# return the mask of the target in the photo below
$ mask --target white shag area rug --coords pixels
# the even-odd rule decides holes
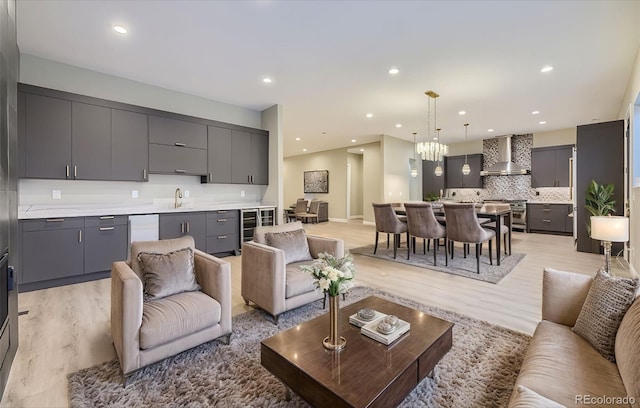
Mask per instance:
[[[308,407],[306,403],[293,393],[290,401],[285,401],[285,387],[278,379],[260,365],[260,341],[297,324],[325,313],[320,300],[281,315],[277,327],[261,310],[255,310],[233,317],[233,333],[230,346],[218,341],[209,342],[140,370],[129,379],[127,387],[123,388],[117,360],[109,361],[68,375],[70,407]],[[432,378],[426,377],[402,402],[401,407],[507,407],[530,337],[527,335],[456,313],[432,307],[367,287],[356,287],[351,290],[341,305],[349,304],[371,295],[375,295],[414,308],[455,323],[452,348],[436,366]]]

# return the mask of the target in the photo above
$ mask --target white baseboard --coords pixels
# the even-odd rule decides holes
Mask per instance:
[[[376,225],[375,222],[365,221],[363,221],[363,225],[370,225],[374,226]]]
[[[349,221],[347,219],[339,218],[329,218],[329,221],[335,222],[346,223]]]
[[[351,216],[347,217],[350,219],[363,219],[363,215],[353,215]]]

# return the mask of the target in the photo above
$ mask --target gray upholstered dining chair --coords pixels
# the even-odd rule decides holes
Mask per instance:
[[[409,239],[407,255],[407,259],[410,259],[411,246],[415,254],[415,238],[423,238],[423,251],[426,255],[426,244],[425,240],[434,240],[433,251],[434,266],[437,265],[437,252],[439,245],[440,238],[445,238],[445,261],[448,266],[448,256],[446,230],[438,221],[435,216],[432,208],[429,203],[404,203],[407,219],[407,224]]]
[[[511,254],[511,249],[510,242],[508,239],[509,227],[501,223],[500,227],[499,236],[496,237],[496,239],[500,239],[500,237],[503,237],[504,243],[504,251],[505,255]],[[483,204],[482,211],[490,213],[491,212],[495,212],[507,209],[511,209],[509,204],[491,203]],[[482,227],[485,228],[496,230],[496,222],[489,222],[482,224]],[[500,254],[496,253],[496,258],[500,257]]]
[[[300,219],[304,219],[306,223],[307,222],[311,221],[317,223],[318,221],[318,216],[320,200],[312,199],[309,205],[309,210],[303,213],[300,213],[296,214],[297,218]]]
[[[299,198],[296,203],[296,206],[294,212],[295,215],[297,220],[305,214],[307,213],[307,200],[303,198]]]
[[[477,273],[480,274],[480,260],[481,246],[483,242],[489,241],[489,256],[490,264],[493,264],[492,259],[492,246],[491,241],[495,236],[495,231],[483,228],[480,224],[477,217],[474,204],[470,204],[444,204],[444,209],[446,221],[447,238],[451,245],[451,256],[453,260],[453,242],[459,242],[466,244],[475,244],[477,267]]]
[[[376,203],[372,203],[374,210],[374,215],[376,226],[376,237],[374,251],[374,255],[377,251],[379,236],[380,232],[394,235],[394,259],[396,259],[397,253],[397,248],[399,247],[401,234],[406,233],[407,237],[407,241],[409,241],[408,229],[406,221],[400,220],[393,208],[391,203],[384,203],[380,204]]]

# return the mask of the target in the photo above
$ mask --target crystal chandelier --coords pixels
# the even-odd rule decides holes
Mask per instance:
[[[467,154],[465,152],[465,163],[462,168],[462,171],[463,175],[469,175],[471,171],[467,158]],[[467,132],[469,124],[467,122],[465,125],[464,123],[465,129],[465,142],[468,142],[468,134]]]
[[[442,176],[442,168],[439,163],[444,160],[444,156],[448,154],[448,146],[440,143],[439,134],[440,129],[437,126],[437,108],[436,99],[440,95],[430,89],[424,93],[429,97],[428,110],[428,123],[427,134],[429,135],[433,134],[433,141],[427,141],[416,144],[416,151],[420,156],[422,160],[435,161],[439,162],[434,172],[436,176]],[[433,99],[434,113],[434,128],[431,127],[431,102]]]

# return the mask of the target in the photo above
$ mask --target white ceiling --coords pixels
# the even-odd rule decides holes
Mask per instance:
[[[419,140],[427,140],[427,90],[438,91],[438,122],[444,143],[464,141],[464,123],[469,122],[469,139],[480,139],[503,134],[539,132],[616,119],[640,41],[640,1],[210,1],[62,1],[17,1],[18,44],[22,52],[77,66],[257,110],[281,103],[284,114],[284,156],[288,156],[340,147],[373,141],[383,133],[412,141],[411,132],[417,131]],[[130,29],[126,37],[114,33],[111,28],[118,23]],[[556,69],[543,75],[539,69],[548,64]],[[393,66],[401,69],[395,77],[386,72]],[[262,77],[273,77],[273,84],[263,84]],[[457,115],[459,110],[466,110],[466,116]],[[370,111],[374,118],[364,117]]]

